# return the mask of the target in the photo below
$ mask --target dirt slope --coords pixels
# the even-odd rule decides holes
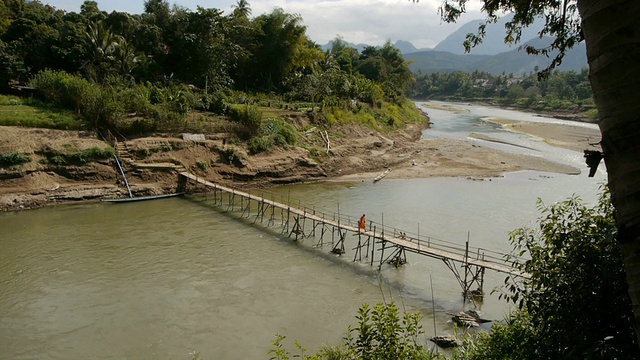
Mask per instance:
[[[288,183],[332,179],[355,180],[369,180],[390,167],[389,178],[402,178],[447,176],[488,177],[519,170],[533,170],[566,173],[579,173],[578,169],[537,158],[511,154],[483,147],[474,142],[458,140],[419,140],[425,125],[415,125],[387,136],[357,125],[333,126],[328,132],[330,147],[329,152],[319,130],[299,133],[298,146],[286,149],[274,148],[271,152],[250,156],[243,144],[228,144],[224,134],[209,135],[202,141],[184,140],[181,134],[165,134],[128,140],[115,146],[134,196],[176,192],[178,172],[186,170],[212,181],[235,187],[264,187]],[[44,148],[66,151],[79,151],[94,147],[105,148],[109,145],[86,132],[0,127],[0,155],[16,152],[29,154],[31,161],[20,166],[0,167],[0,209],[5,211],[30,208],[72,201],[125,197],[127,192],[114,159],[107,159],[82,165],[51,165],[40,152]]]

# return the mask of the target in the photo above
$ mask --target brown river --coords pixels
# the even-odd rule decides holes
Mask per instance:
[[[0,359],[191,359],[195,351],[204,359],[267,359],[275,333],[286,335],[288,349],[294,350],[294,338],[312,351],[324,344],[338,344],[361,304],[394,300],[403,310],[422,313],[425,333],[424,343],[431,346],[427,339],[435,333],[454,333],[446,313],[477,306],[488,318],[500,320],[511,307],[489,292],[502,284],[505,276],[488,270],[485,276],[485,300],[481,303],[464,303],[456,279],[442,261],[410,255],[408,264],[398,269],[384,265],[381,271],[365,262],[353,262],[353,239],[347,242],[347,254],[341,257],[329,253],[329,247],[316,248],[314,238],[296,242],[280,234],[280,229],[255,224],[213,205],[212,199],[196,196],[127,204],[85,204],[0,214]],[[522,226],[534,226],[537,197],[549,204],[575,194],[592,203],[605,176],[602,168],[596,178],[586,178],[581,154],[540,144],[536,144],[546,155],[582,168],[582,176],[521,172],[483,182],[459,178],[449,179],[384,180],[378,183],[327,183],[286,186],[271,191],[308,206],[358,217],[365,212],[368,220],[462,244],[469,238],[471,245],[508,253],[508,232]],[[437,135],[476,132],[479,119],[492,109],[467,105],[471,112],[454,119],[459,125],[454,130],[438,125],[438,119],[455,116],[429,110]],[[511,112],[499,114],[501,118],[527,119],[528,114]],[[512,136],[494,128],[485,130],[504,136]]]

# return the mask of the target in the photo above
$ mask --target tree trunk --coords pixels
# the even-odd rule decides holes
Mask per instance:
[[[599,114],[599,125],[602,135],[602,146],[612,200],[617,212],[616,219],[627,275],[627,281],[632,302],[636,332],[640,344],[640,135],[640,0],[578,0],[578,7],[582,20],[582,27],[587,49],[587,56],[590,69],[590,77],[594,98]]]

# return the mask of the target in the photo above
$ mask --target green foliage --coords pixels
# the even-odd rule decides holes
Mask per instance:
[[[192,125],[202,129],[202,124],[193,125],[193,109],[228,116],[236,125],[232,130],[246,140],[259,135],[262,116],[258,108],[251,106],[243,109],[228,106],[233,103],[264,106],[269,117],[278,117],[283,111],[315,111],[319,108],[336,107],[356,113],[366,104],[381,107],[385,99],[398,105],[403,99],[403,93],[414,79],[399,51],[388,42],[381,49],[371,48],[361,53],[339,41],[330,53],[325,53],[308,38],[300,16],[276,8],[270,13],[248,18],[248,4],[244,1],[231,14],[217,9],[200,7],[193,11],[179,6],[172,8],[162,1],[148,3],[148,12],[142,15],[100,11],[97,2],[86,2],[79,13],[58,11],[53,7],[37,2],[13,8],[0,20],[0,79],[0,85],[16,80],[26,83],[29,78],[39,97],[46,102],[72,111],[90,127],[113,130],[126,134],[160,131],[185,131]],[[70,121],[54,119],[43,121],[12,117],[0,119],[4,124],[73,128]],[[280,133],[269,135],[277,146],[294,145],[295,131],[285,128]],[[396,127],[397,120],[363,113],[355,122],[367,123],[372,126],[379,120]],[[287,95],[288,104],[280,100],[283,94]],[[266,91],[266,94],[250,94],[257,90]]]
[[[268,354],[273,355],[269,360],[289,360],[290,353],[284,348],[283,343],[286,337],[276,333],[276,339],[272,341],[274,348],[269,351]]]
[[[208,161],[204,160],[200,160],[196,161],[196,163],[197,166],[200,170],[205,171],[209,169],[210,165]]]
[[[383,102],[377,107],[372,107],[368,105],[358,106],[350,110],[336,107],[328,108],[320,114],[313,117],[315,122],[324,122],[327,126],[332,126],[336,124],[348,124],[352,123],[366,126],[378,131],[390,130],[403,127],[407,124],[426,122],[427,118],[421,115],[413,102],[407,99],[395,103]]]
[[[367,304],[363,304],[356,317],[358,324],[354,327],[349,327],[343,344],[337,347],[326,346],[314,355],[304,355],[305,349],[295,341],[295,345],[300,355],[293,355],[304,359],[384,360],[391,359],[438,359],[439,355],[428,352],[420,343],[423,332],[420,322],[420,316],[416,313],[404,313],[401,318],[397,306],[390,304],[378,304],[372,308]],[[274,348],[269,351],[273,359],[285,360],[291,358],[291,353],[284,347],[283,343],[286,337],[277,334],[275,339],[272,343]]]
[[[14,152],[11,153],[0,155],[0,167],[8,167],[21,165],[27,163],[31,161],[31,158],[25,153]]]
[[[61,151],[53,149],[50,147],[46,146],[36,151],[36,153],[45,157],[47,163],[60,166],[65,165],[83,165],[93,161],[103,160],[112,158],[115,153],[114,149],[110,147],[102,148],[94,147],[81,151],[73,151],[71,146],[66,147],[71,151]]]
[[[143,159],[152,155],[153,154],[161,152],[169,152],[175,150],[179,150],[181,147],[181,143],[177,142],[172,143],[158,146],[139,148],[133,150],[134,154],[138,157]]]
[[[99,87],[97,86],[92,88],[92,92],[88,93],[83,101],[81,112],[86,121],[95,128],[104,128],[119,129],[119,123],[125,112],[123,105],[119,100],[117,87],[107,86]]]
[[[199,7],[193,11],[179,6],[172,8],[164,2],[149,2],[148,11],[143,15],[101,11],[96,2],[86,2],[79,13],[61,11],[40,2],[32,2],[27,6],[13,6],[9,12],[0,5],[0,82],[4,88],[10,79],[25,82],[41,71],[75,73],[51,87],[45,85],[47,79],[39,79],[41,92],[46,90],[49,101],[80,111],[82,99],[69,94],[86,92],[94,84],[109,84],[113,78],[129,79],[136,83],[161,80],[165,88],[184,87],[176,84],[194,84],[189,88],[199,90],[195,100],[190,98],[191,92],[171,92],[171,100],[158,101],[156,94],[151,88],[151,104],[168,103],[168,111],[181,113],[196,108],[221,114],[227,109],[222,95],[230,90],[263,91],[267,93],[283,94],[294,90],[302,100],[311,103],[331,101],[334,97],[343,100],[355,99],[372,104],[383,98],[394,100],[413,82],[413,77],[399,51],[389,41],[381,48],[371,48],[361,53],[338,40],[330,54],[326,54],[308,38],[300,15],[287,13],[279,8],[249,20],[250,9],[246,1],[230,13],[214,8]],[[139,104],[126,104],[124,108],[140,108]]]
[[[249,44],[248,48],[254,55],[243,62],[242,67],[245,71],[237,77],[240,83],[250,84],[254,87],[267,93],[282,87],[285,80],[294,70],[312,66],[315,60],[322,56],[322,52],[314,51],[314,47],[309,42],[305,33],[306,29],[301,23],[302,19],[299,15],[286,13],[280,8],[275,8],[271,13],[258,16],[253,21],[253,31],[248,34],[254,40],[253,44]]]
[[[151,91],[148,87],[143,84],[121,84],[119,87],[118,96],[118,100],[122,103],[124,111],[128,113],[135,113],[136,115],[149,116],[152,112],[152,106],[150,101]]]
[[[488,337],[481,337],[475,346],[478,350],[467,357],[471,359],[484,359],[487,353],[496,355],[488,358],[510,359],[638,359],[640,355],[634,332],[631,307],[619,245],[616,240],[617,232],[615,225],[614,212],[608,193],[604,193],[596,206],[589,208],[575,197],[548,207],[538,203],[542,216],[537,230],[526,228],[516,230],[511,233],[511,240],[516,255],[530,259],[523,263],[513,263],[516,268],[531,275],[528,279],[506,282],[507,291],[500,295],[517,305],[518,311],[510,316],[505,324],[496,326]]]
[[[37,2],[29,6],[16,8],[9,18],[29,20],[3,22],[4,33],[0,39],[0,72],[10,79],[32,79],[30,83],[45,102],[71,111],[40,114],[30,117],[26,112],[0,114],[0,123],[71,129],[84,125],[93,128],[113,130],[126,135],[162,131],[180,131],[212,128],[199,120],[194,121],[193,109],[227,116],[232,124],[222,123],[219,128],[247,140],[263,135],[269,138],[252,140],[251,152],[263,151],[274,144],[283,148],[297,144],[297,130],[282,121],[272,131],[261,133],[264,114],[255,104],[259,104],[269,117],[275,118],[292,111],[315,111],[319,108],[335,108],[318,117],[329,123],[359,123],[375,128],[392,128],[405,124],[405,119],[394,114],[371,112],[370,107],[383,108],[386,99],[400,106],[404,90],[414,79],[399,51],[388,42],[381,49],[371,48],[361,53],[340,42],[326,55],[308,38],[300,17],[278,9],[250,20],[244,11],[226,15],[221,10],[202,8],[193,11],[178,7],[171,9],[162,2],[149,4],[149,12],[143,16],[130,16],[125,13],[104,13],[94,1],[83,5],[81,13],[61,12]],[[256,89],[267,90],[268,94],[252,94]],[[52,157],[60,163],[67,161],[63,156]],[[209,119],[205,113],[196,119]],[[21,106],[16,99],[10,106]],[[282,101],[281,94],[287,94],[286,102]],[[230,102],[245,106],[229,106]],[[73,120],[74,115],[85,123]]]
[[[0,125],[11,126],[33,127],[57,129],[70,130],[79,128],[81,123],[76,115],[71,111],[59,108],[53,105],[44,104],[38,100],[30,99],[21,99],[16,97],[0,95]]]
[[[518,76],[511,74],[504,74],[495,76],[485,72],[477,71],[470,73],[463,72],[422,74],[418,78],[411,92],[412,96],[420,98],[491,101],[504,105],[516,106],[526,109],[541,111],[557,111],[586,112],[594,107],[589,79],[588,72],[585,68],[582,72],[571,71],[561,72],[556,71],[549,74],[547,79],[539,80],[536,73],[525,74]]]
[[[590,118],[595,121],[597,121],[599,117],[598,112],[598,110],[594,108],[595,109],[591,109],[586,112],[586,115]]]
[[[222,92],[217,92],[214,94],[203,94],[201,97],[201,109],[203,110],[210,111],[216,114],[222,114],[226,113],[227,109],[228,109],[226,97]]]
[[[67,73],[63,71],[45,70],[36,75],[31,82],[31,86],[35,87],[43,100],[47,102],[58,104],[58,105],[76,110],[80,110],[85,107],[89,97],[95,89],[96,85],[91,83],[85,79]]]
[[[534,359],[531,353],[531,346],[530,341],[535,331],[526,312],[516,312],[511,314],[505,319],[504,323],[497,323],[492,326],[490,333],[482,332],[469,333],[464,337],[463,344],[455,350],[452,356],[452,360],[499,360]]]
[[[44,100],[74,108],[92,127],[113,129],[125,134],[147,132],[158,129],[165,130],[183,130],[186,125],[185,115],[192,109],[200,106],[200,99],[187,87],[183,85],[174,85],[166,87],[160,87],[149,84],[136,84],[126,80],[117,78],[109,78],[102,84],[90,83],[76,75],[71,75],[63,72],[47,70],[38,74],[31,84],[37,88]],[[133,121],[126,121],[125,114],[129,114],[136,117]]]
[[[228,164],[233,165],[239,166],[241,163],[241,155],[238,151],[238,150],[232,147],[228,147],[224,150],[223,154],[224,154],[223,158],[227,161]]]
[[[45,101],[57,104],[74,109],[84,117],[86,121],[96,127],[108,127],[115,128],[124,110],[121,103],[117,97],[117,93],[115,88],[111,86],[102,86],[90,82],[75,75],[71,75],[61,71],[56,71],[46,70],[37,74],[32,81],[31,85],[36,88],[40,95]]]
[[[230,120],[239,123],[242,127],[239,135],[248,138],[255,136],[259,133],[262,122],[262,114],[257,107],[253,106],[246,105],[239,107],[233,107],[229,109],[229,113],[228,115]]]
[[[282,147],[292,146],[296,144],[298,138],[298,134],[296,129],[290,124],[282,120],[273,120],[269,121],[263,121],[261,129],[261,133],[265,136],[269,137],[271,142],[277,146]]]
[[[274,145],[273,140],[269,137],[259,136],[251,138],[248,145],[248,149],[249,153],[253,155],[267,151]]]
[[[346,339],[347,352],[353,357],[364,360],[371,359],[421,359],[427,354],[418,339],[423,333],[422,327],[419,323],[420,318],[418,314],[405,313],[401,319],[397,308],[394,303],[388,304],[378,304],[371,309],[366,303],[360,308],[356,317],[358,321],[356,328],[349,328],[349,333]]]
[[[291,145],[295,145],[297,141],[298,137],[298,134],[296,130],[292,125],[288,124],[283,124],[278,130],[278,131],[277,135],[282,137],[283,138],[284,138],[286,144]],[[281,145],[283,144],[278,144]]]

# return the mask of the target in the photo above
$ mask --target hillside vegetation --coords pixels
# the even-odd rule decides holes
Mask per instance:
[[[0,125],[83,131],[114,146],[110,152],[130,152],[135,161],[171,163],[220,178],[231,177],[234,181],[276,177],[278,182],[302,181],[307,177],[326,176],[323,169],[293,176],[288,169],[304,164],[331,162],[325,168],[338,170],[343,167],[330,158],[340,144],[376,134],[383,137],[417,122],[426,127],[426,119],[404,95],[415,81],[402,54],[389,43],[381,47],[367,47],[360,53],[337,38],[330,50],[324,51],[309,39],[300,17],[277,8],[271,12],[253,17],[249,3],[240,0],[227,15],[220,9],[199,7],[194,11],[160,0],[145,0],[143,14],[101,11],[97,2],[85,1],[79,13],[63,11],[42,3],[18,0],[0,3],[0,92],[7,94],[0,97]],[[89,168],[73,161],[50,162],[38,155],[46,142],[13,143],[20,137],[35,137],[36,132],[16,132],[3,137],[0,152],[4,164],[0,171],[6,179],[23,178],[37,171],[80,182],[110,177],[103,171],[98,177]],[[202,133],[206,138],[208,151],[203,153],[195,148],[188,152],[174,141],[180,133]],[[267,164],[252,164],[248,159],[259,154],[280,158],[265,160]],[[76,138],[54,132],[46,133],[62,140]],[[148,181],[155,176],[138,174],[141,180]],[[108,158],[82,158],[109,163]],[[115,148],[116,140],[130,148]],[[153,139],[143,143],[142,137]],[[373,162],[365,168],[373,169]]]
[[[511,106],[526,110],[540,112],[551,112],[555,117],[592,122],[597,120],[598,113],[593,101],[587,67],[581,71],[553,72],[545,79],[540,79],[538,74],[532,72],[519,76],[512,74],[504,74],[495,76],[485,72],[477,71],[470,73],[464,72],[419,74],[413,89],[412,97],[419,99],[434,99],[460,101],[472,101],[490,103],[502,106]]]

